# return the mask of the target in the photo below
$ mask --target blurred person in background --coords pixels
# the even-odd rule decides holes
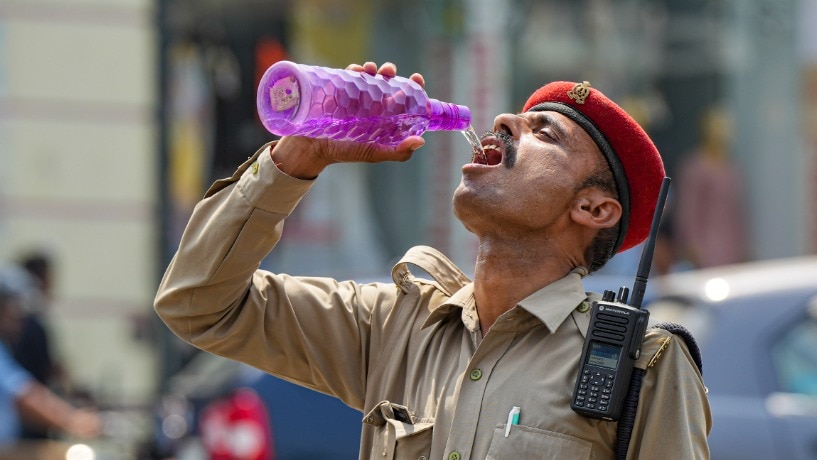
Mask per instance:
[[[630,116],[588,83],[553,82],[533,92],[520,113],[498,115],[482,142],[487,157],[475,156],[462,167],[462,180],[453,197],[455,215],[480,241],[473,282],[439,252],[427,247],[413,247],[391,272],[394,283],[360,283],[271,273],[257,267],[281,238],[283,222],[329,164],[348,162],[407,161],[425,140],[415,135],[392,147],[289,136],[260,148],[231,178],[216,182],[196,207],[157,293],[155,308],[170,329],[186,341],[210,352],[242,361],[297,384],[332,395],[364,413],[360,458],[432,458],[436,459],[523,458],[607,459],[616,456],[617,423],[586,418],[569,407],[590,316],[590,302],[601,297],[584,291],[581,278],[603,266],[615,253],[639,245],[647,236],[664,173],[663,162],[651,140]],[[626,458],[707,458],[711,419],[703,379],[683,339],[668,331],[652,327],[647,333],[636,366],[645,373]],[[349,69],[394,77],[395,65],[367,63]],[[434,281],[412,276],[407,264],[419,265]],[[516,405],[520,409],[518,427],[510,419]],[[333,423],[317,414],[315,424]],[[410,77],[422,85],[422,75]]]
[[[34,378],[13,359],[8,345],[18,339],[21,331],[24,315],[21,303],[23,299],[19,293],[4,284],[0,284],[0,458],[5,451],[19,448],[15,445],[20,441],[22,419],[44,428],[57,430],[63,434],[85,438],[92,438],[100,433],[101,425],[100,416],[91,409],[77,408],[58,396]]]
[[[684,157],[680,165],[676,190],[677,204],[674,217],[675,231],[678,247],[678,258],[688,261],[695,269],[742,262],[747,260],[748,229],[742,175],[730,155],[733,128],[731,117],[722,107],[713,106],[706,111],[700,121],[700,141],[698,146]]]
[[[33,251],[25,254],[17,260],[19,265],[29,276],[31,281],[31,286],[21,332],[18,339],[13,343],[13,354],[16,361],[39,382],[53,390],[59,385],[63,372],[53,358],[51,341],[46,319],[47,311],[51,305],[53,264],[51,255],[44,251]],[[48,431],[41,426],[24,424],[22,438],[42,439],[48,437]]]

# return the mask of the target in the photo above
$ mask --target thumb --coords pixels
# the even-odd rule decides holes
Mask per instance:
[[[401,162],[409,160],[414,152],[425,144],[425,140],[419,136],[411,136],[401,141],[397,146],[388,146],[371,143],[362,146],[364,151],[360,153],[363,162],[376,163],[389,161],[393,162],[396,161]]]
[[[392,161],[406,161],[411,158],[414,152],[425,145],[425,140],[419,136],[411,136],[400,142],[394,149]]]

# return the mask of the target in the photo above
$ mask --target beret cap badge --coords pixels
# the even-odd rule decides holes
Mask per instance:
[[[572,99],[578,104],[584,104],[587,97],[589,96],[590,92],[589,88],[591,86],[588,81],[584,81],[581,83],[577,83],[567,92],[567,96]]]

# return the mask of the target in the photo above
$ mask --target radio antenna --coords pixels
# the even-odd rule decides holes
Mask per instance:
[[[640,309],[646,289],[647,281],[650,273],[656,241],[660,223],[668,192],[669,186],[671,181],[669,177],[664,177],[661,186],[653,217],[649,235],[642,251],[641,257],[632,291],[632,296],[630,304],[632,307]]]

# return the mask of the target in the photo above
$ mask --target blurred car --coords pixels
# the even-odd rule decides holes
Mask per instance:
[[[693,333],[702,351],[704,382],[708,389],[714,423],[709,439],[712,459],[783,459],[792,460],[817,458],[817,256],[766,261],[672,274],[651,280],[653,299],[647,306],[653,319],[674,322],[684,325]]]
[[[154,410],[154,431],[151,438],[144,446],[140,458],[188,460],[274,460],[331,458],[336,459],[358,459],[362,414],[331,397],[290,383],[238,362],[204,352],[198,352],[192,360],[170,379]]]

